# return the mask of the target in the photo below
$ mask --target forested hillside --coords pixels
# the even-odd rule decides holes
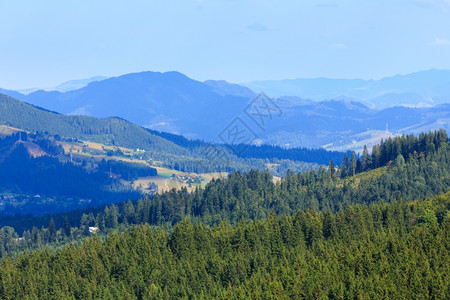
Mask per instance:
[[[66,137],[96,141],[107,144],[118,145],[131,148],[143,148],[179,154],[187,154],[182,148],[158,136],[153,135],[143,128],[119,118],[112,118],[100,119],[88,116],[64,115],[48,111],[44,109],[35,107],[26,103],[2,94],[0,94],[0,123],[31,132],[47,132],[52,135],[58,135],[62,137]]]
[[[198,188],[190,194],[186,189],[173,190],[135,201],[130,201],[95,210],[77,211],[72,214],[62,214],[41,218],[17,217],[12,220],[5,220],[1,225],[12,225],[3,228],[3,234],[8,237],[3,240],[4,253],[15,254],[21,251],[36,249],[47,244],[55,249],[71,241],[80,241],[84,236],[89,236],[88,227],[98,227],[102,236],[115,229],[125,230],[130,224],[140,224],[161,225],[169,229],[186,217],[190,217],[193,221],[212,226],[217,225],[224,220],[234,225],[242,219],[249,220],[266,218],[273,212],[280,216],[284,214],[293,215],[297,212],[310,209],[315,211],[330,212],[338,212],[353,204],[368,205],[381,202],[394,202],[400,199],[410,201],[435,196],[450,190],[450,152],[446,131],[437,131],[418,136],[401,137],[381,143],[378,147],[383,148],[391,144],[399,144],[401,149],[410,147],[410,152],[406,161],[400,153],[395,160],[385,162],[379,159],[376,150],[368,157],[360,158],[372,163],[365,165],[365,171],[352,176],[341,176],[344,170],[331,168],[299,173],[289,172],[287,176],[280,181],[274,182],[269,172],[251,171],[243,174],[239,172],[232,173],[226,178],[211,181],[205,188]],[[421,148],[421,141],[431,141],[435,139],[441,139],[437,146]],[[25,240],[16,241],[20,234]],[[346,169],[345,174],[351,174],[351,169]],[[53,234],[48,230],[53,227]],[[356,165],[364,165],[361,161]],[[72,230],[63,229],[68,226]],[[386,158],[390,155],[388,150]]]
[[[132,180],[138,175],[147,176],[156,174],[156,169],[141,164],[122,162],[99,162],[97,166],[92,159],[89,166],[86,161],[87,155],[84,161],[73,161],[69,154],[65,155],[63,145],[53,137],[43,133],[29,134],[21,130],[14,134],[0,138],[0,215],[30,214],[41,215],[119,202],[129,199],[137,199],[143,196],[142,191],[133,189],[129,183],[119,179]]]
[[[13,227],[5,226],[0,230],[0,295],[2,299],[23,298],[128,298],[132,299],[163,298],[233,298],[245,296],[251,298],[347,298],[445,299],[450,292],[448,269],[450,262],[450,152],[446,131],[438,131],[417,136],[405,136],[382,142],[372,154],[366,154],[346,167],[334,168],[330,161],[330,168],[300,173],[289,172],[281,181],[274,182],[269,172],[232,173],[226,178],[211,181],[206,187],[191,193],[173,190],[134,202],[128,201],[120,205],[111,205],[99,210],[73,214],[81,217],[75,227],[70,213],[57,222],[51,217],[47,227],[36,228],[31,218],[22,236],[18,235]],[[352,166],[359,165],[358,174],[352,175]]]
[[[367,160],[374,162],[366,165],[365,172],[353,176],[341,178],[333,168],[314,170],[301,173],[288,172],[287,176],[280,181],[274,183],[269,172],[252,171],[242,174],[238,172],[230,174],[226,179],[213,180],[204,188],[188,194],[186,190],[167,192],[149,199],[140,199],[133,208],[124,209],[120,211],[134,211],[134,216],[119,212],[119,220],[126,218],[128,223],[148,223],[156,225],[167,223],[174,224],[188,215],[194,219],[213,225],[224,219],[232,223],[238,222],[241,218],[250,219],[267,217],[274,210],[278,215],[287,214],[310,208],[319,211],[338,211],[352,204],[368,204],[376,202],[390,202],[399,199],[422,199],[448,191],[450,187],[450,150],[448,143],[441,141],[438,146],[426,147],[424,151],[417,152],[414,147],[406,160],[399,153],[394,161],[379,160],[376,150]],[[409,141],[414,145],[422,139],[428,140],[440,135],[446,141],[448,138],[444,130],[423,135],[419,138],[409,137]],[[398,137],[393,144],[406,138]],[[381,149],[391,141],[380,145]],[[347,175],[351,171],[346,169]]]
[[[275,159],[282,160],[300,161],[305,162],[322,164],[326,165],[331,160],[339,164],[341,163],[343,153],[338,151],[330,151],[320,148],[315,149],[301,148],[285,148],[278,146],[268,145],[262,144],[264,145],[246,145],[241,147],[246,149],[237,155],[239,158],[256,159],[267,159],[271,160]],[[179,135],[163,132],[156,131],[148,129],[150,133],[160,136],[184,148],[192,150],[201,149],[207,147],[211,144],[201,140],[191,140]],[[215,146],[227,148],[227,145],[220,145],[221,144]],[[230,156],[235,156],[231,153],[229,153]]]
[[[292,149],[288,150],[278,147],[273,148],[267,157],[262,156],[260,152],[264,147],[248,146],[248,152],[238,157],[228,145],[206,143],[198,140],[189,140],[181,136],[146,129],[119,118],[112,118],[100,119],[87,116],[71,115],[63,115],[38,108],[5,95],[0,94],[0,125],[7,125],[31,132],[42,132],[57,136],[66,140],[82,140],[96,142],[106,145],[119,146],[134,149],[145,149],[146,153],[141,155],[143,159],[161,161],[162,166],[181,171],[198,173],[217,172],[248,171],[252,169],[265,170],[268,162],[276,166],[272,171],[275,175],[281,176],[285,174],[288,169],[299,171],[314,168],[318,168],[318,164],[325,164],[332,159],[338,163],[343,152],[333,152],[317,149]]]
[[[246,151],[237,156],[230,145],[214,144],[196,140],[188,140],[182,136],[145,129],[118,118],[99,119],[85,116],[67,116],[41,109],[7,96],[0,94],[0,125],[7,125],[33,133],[40,132],[72,144],[75,148],[79,146],[78,141],[85,141],[96,142],[105,146],[122,147],[133,149],[145,149],[136,157],[144,161],[158,162],[158,166],[189,173],[231,172],[238,171],[247,172],[253,169],[264,170],[268,168],[273,175],[284,176],[288,170],[301,171],[312,169],[318,169],[319,164],[326,164],[330,159],[339,164],[343,153],[326,151],[321,149],[284,149],[280,147],[246,145]],[[264,157],[260,151],[267,151],[268,155]],[[80,157],[83,162],[87,157]]]
[[[104,244],[97,236],[78,246],[68,246],[56,254],[47,250],[20,255],[17,259],[3,258],[0,267],[0,298],[5,299],[29,298],[50,299],[72,298],[85,299],[97,298],[102,299],[237,298],[352,299],[358,298],[379,299],[446,299],[450,291],[448,267],[450,263],[450,193],[429,200],[410,202],[398,201],[383,204],[353,205],[338,213],[319,213],[313,210],[300,211],[291,216],[278,217],[272,213],[264,220],[242,221],[232,227],[226,220],[213,228],[186,219],[175,226],[172,235],[163,229],[143,225],[123,234],[111,233]]]

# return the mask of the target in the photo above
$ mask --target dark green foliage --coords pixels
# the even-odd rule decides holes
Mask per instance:
[[[154,168],[148,166],[141,163],[131,163],[122,161],[110,160],[106,161],[104,158],[98,165],[99,170],[107,173],[109,172],[120,175],[124,179],[130,181],[136,180],[140,177],[153,176],[157,176],[157,170]]]
[[[350,173],[349,174],[350,176],[354,176],[356,173],[357,164],[356,161],[356,155],[354,151],[352,151],[351,154],[351,156],[349,170]]]
[[[369,155],[367,146],[364,146],[362,157],[358,158],[358,162],[353,151],[349,165],[347,154],[344,154],[340,170],[341,179],[349,176],[353,176],[357,173],[364,172],[371,169],[374,169],[388,165],[393,162],[398,158],[401,157],[407,160],[411,157],[417,157],[417,154],[420,153],[425,156],[431,155],[439,149],[439,148],[448,146],[448,141],[449,141],[447,133],[444,129],[442,129],[435,131],[426,133],[422,133],[417,137],[412,134],[399,136],[385,140],[374,146],[372,150],[372,155]]]
[[[241,221],[232,227],[227,221],[211,227],[185,219],[175,226],[172,235],[163,229],[143,225],[121,234],[113,231],[103,243],[96,235],[77,246],[67,246],[56,254],[46,250],[19,255],[16,259],[3,258],[0,267],[0,295],[1,299],[34,298],[41,299],[84,298],[146,299],[189,298],[193,299],[208,298],[234,299],[238,298],[307,299],[337,298],[342,299],[447,299],[450,289],[450,276],[448,270],[450,263],[450,193],[425,201],[408,202],[398,201],[391,203],[366,206],[354,205],[336,214],[315,212],[311,210],[301,211],[292,216],[270,214],[266,220]],[[2,229],[0,239],[9,233]]]
[[[362,172],[367,171],[369,167],[371,164],[371,158],[368,151],[366,144],[364,147],[362,156],[361,161],[361,167],[359,171]]]
[[[343,158],[342,163],[339,170],[340,172],[340,177],[343,178],[347,177],[349,174],[349,163],[347,154],[344,154]]]
[[[333,160],[332,159],[329,163],[328,168],[328,172],[330,176],[330,178],[334,178],[335,176],[336,171],[335,169],[335,165]]]
[[[80,225],[85,229],[89,226],[97,226],[107,230],[123,225],[147,223],[154,225],[162,225],[170,227],[189,215],[193,221],[200,221],[209,225],[219,224],[223,219],[233,224],[237,223],[242,219],[266,218],[273,212],[278,215],[291,215],[296,211],[310,209],[314,211],[337,212],[352,204],[368,204],[380,202],[392,202],[398,199],[410,200],[423,199],[448,191],[450,187],[450,150],[446,143],[442,143],[440,148],[428,155],[414,153],[406,163],[400,154],[394,163],[389,166],[350,178],[331,177],[330,172],[326,173],[323,169],[301,173],[289,172],[280,182],[274,183],[269,171],[261,172],[254,170],[244,174],[238,172],[230,174],[227,178],[214,180],[203,189],[198,189],[191,193],[184,189],[177,191],[173,190],[141,199],[136,202],[129,201],[121,205],[86,211],[83,216],[80,211],[69,214],[73,227],[83,224],[88,215],[93,215],[88,225]],[[29,230],[36,224],[48,226],[49,217],[40,219],[24,218],[19,231]],[[303,232],[310,243],[314,238],[314,231]],[[64,215],[55,215],[59,228],[61,228]],[[29,244],[30,249],[35,249],[37,244]],[[9,225],[14,223],[3,223]]]
[[[411,134],[409,135],[404,135],[382,141],[377,145],[373,147],[371,159],[369,161],[367,154],[363,153],[362,161],[363,171],[367,169],[381,167],[387,165],[390,161],[394,161],[400,154],[407,160],[412,156],[419,153],[423,153],[426,156],[431,155],[439,149],[443,144],[447,144],[449,140],[447,133],[444,129],[441,129],[436,131],[426,133],[422,133],[417,137]]]
[[[64,219],[63,227],[64,233],[66,236],[70,236],[71,234],[71,228],[67,215]]]
[[[239,154],[239,157],[244,158],[274,159],[298,161],[322,164],[327,164],[332,159],[335,161],[340,162],[343,153],[336,151],[328,151],[324,149],[292,148],[286,149],[279,146],[269,145],[246,145],[242,147],[246,150]],[[191,150],[203,147],[207,147],[210,143],[198,140],[190,140],[180,135],[146,129],[151,133],[162,137],[180,146]],[[219,145],[223,147],[227,145]]]
[[[186,189],[171,191],[135,202],[130,201],[81,214],[79,227],[69,228],[69,216],[59,225],[50,217],[47,228],[25,230],[21,238],[12,227],[5,226],[0,231],[0,299],[27,298],[57,299],[64,298],[120,298],[139,299],[182,298],[262,298],[419,299],[446,299],[449,293],[450,235],[450,150],[446,142],[441,142],[438,147],[428,146],[421,152],[411,152],[406,161],[398,150],[393,164],[353,177],[332,176],[333,163],[327,173],[324,169],[301,173],[289,172],[281,182],[274,183],[269,172],[232,173],[227,178],[214,180],[204,188],[188,193]],[[81,242],[93,225],[101,229],[97,235]],[[164,225],[156,228],[146,225],[130,228],[129,224],[142,224]],[[387,157],[392,154],[379,147],[377,151]],[[447,192],[432,199],[427,197]],[[28,253],[19,252],[46,248]],[[78,244],[66,245],[75,240]],[[16,258],[7,257],[7,252]]]

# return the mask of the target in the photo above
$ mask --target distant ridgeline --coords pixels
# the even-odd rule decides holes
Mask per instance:
[[[222,172],[248,172],[253,169],[262,171],[269,169],[272,175],[284,176],[289,169],[297,172],[319,168],[319,163],[325,164],[331,159],[338,162],[344,153],[304,149],[283,149],[279,147],[263,146],[249,146],[246,152],[239,157],[226,145],[220,145],[188,140],[183,137],[167,133],[158,133],[138,126],[119,118],[98,119],[86,116],[67,116],[36,107],[7,96],[0,94],[0,125],[5,125],[0,133],[0,214],[30,214],[41,215],[112,203],[142,197],[141,191],[136,191],[128,184],[124,184],[123,179],[130,183],[140,177],[156,175],[156,169],[147,166],[155,162],[160,166],[179,171],[199,173]],[[131,157],[147,164],[130,163],[120,150],[119,146],[135,152],[139,149],[146,149]],[[226,154],[228,159],[223,161],[205,154],[212,147],[217,151]],[[82,141],[96,142],[99,149],[85,152],[86,143]],[[116,160],[101,161],[101,156],[114,156]],[[73,154],[68,154],[69,149],[76,148]],[[262,151],[267,151],[267,157],[262,156]],[[66,155],[63,150],[62,145],[66,146]]]
[[[283,148],[279,146],[267,145],[233,145],[246,150],[238,154],[238,157],[242,158],[271,159],[299,161],[326,165],[331,160],[339,164],[341,163],[343,153],[338,151],[329,151],[321,148],[317,149],[299,148]],[[160,136],[184,148],[193,150],[211,145],[212,144],[199,140],[192,140],[188,139],[183,136],[169,133],[156,131],[148,129],[150,133]],[[220,144],[216,144],[215,147],[222,147],[226,149],[228,145]],[[233,155],[231,152],[229,155]]]
[[[0,94],[0,123],[31,132],[46,132],[50,135],[56,135],[64,139],[82,140],[96,142],[107,145],[118,146],[134,149],[145,149],[146,153],[142,154],[143,159],[160,161],[164,167],[185,172],[205,173],[214,172],[228,172],[239,171],[246,172],[252,169],[266,170],[268,160],[272,165],[271,172],[277,176],[284,176],[288,169],[299,171],[311,169],[318,169],[319,165],[328,163],[331,159],[338,163],[344,153],[310,149],[296,149],[288,150],[278,147],[272,147],[266,158],[260,152],[268,149],[250,145],[240,158],[226,145],[219,145],[198,141],[192,141],[180,136],[168,133],[163,133],[146,129],[119,118],[109,118],[101,119],[85,116],[62,115],[33,106],[5,95]],[[208,150],[211,146],[224,153],[229,158],[222,162],[208,155]]]
[[[89,234],[85,228],[96,226],[103,235],[114,229],[125,229],[131,224],[148,223],[152,225],[161,225],[170,228],[188,216],[194,221],[216,226],[224,220],[234,225],[242,219],[249,220],[267,218],[271,213],[292,215],[300,211],[311,209],[315,211],[328,212],[340,212],[349,205],[394,202],[400,199],[408,201],[430,197],[449,191],[450,185],[450,150],[447,133],[443,129],[418,136],[403,136],[385,141],[376,146],[372,154],[363,155],[355,165],[359,166],[355,176],[351,175],[353,170],[347,168],[344,173],[344,164],[337,168],[321,168],[300,173],[288,172],[287,176],[276,183],[268,171],[262,172],[255,170],[243,174],[239,172],[232,173],[226,178],[211,181],[204,189],[200,188],[190,194],[184,189],[177,191],[173,190],[147,198],[101,208],[35,218],[27,216],[1,221],[2,226],[11,225],[8,230],[11,238],[17,237],[14,228],[20,233],[25,231],[27,236],[34,232],[44,238],[29,240],[25,243],[17,243],[5,240],[5,246],[10,254],[19,249],[34,249],[41,243],[52,243],[61,244],[65,241],[78,240]],[[55,226],[55,233],[51,239],[46,228],[37,229],[41,226],[48,226],[52,221]],[[62,230],[65,217],[72,228],[70,235],[66,235]]]

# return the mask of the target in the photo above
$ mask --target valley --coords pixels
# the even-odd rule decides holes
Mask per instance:
[[[450,300],[450,46],[450,0],[356,1],[89,1],[24,1],[0,1],[0,299],[67,300],[277,299],[314,300],[399,299]]]
[[[167,285],[160,275],[151,278],[151,290],[146,283],[138,287],[125,281],[131,278],[117,268],[131,269],[137,272],[168,272],[163,262],[147,267],[157,254],[172,263],[172,276],[186,281],[182,271],[187,265],[197,278],[210,282],[210,294],[234,296],[244,291],[258,295],[251,282],[260,276],[278,278],[278,268],[267,267],[263,261],[271,261],[276,267],[287,261],[286,272],[294,272],[295,267],[304,271],[310,260],[304,260],[303,254],[328,263],[331,268],[347,268],[342,278],[326,270],[326,278],[337,278],[347,286],[378,279],[379,270],[351,279],[346,275],[358,272],[349,256],[359,251],[389,254],[398,259],[404,251],[393,252],[385,247],[409,247],[420,233],[428,238],[438,237],[434,248],[449,246],[444,241],[448,231],[448,191],[450,187],[449,140],[446,130],[442,129],[414,134],[415,130],[432,129],[443,124],[448,112],[446,105],[425,109],[393,108],[374,113],[360,104],[335,101],[302,104],[302,109],[286,119],[302,138],[287,131],[272,136],[280,142],[271,144],[238,144],[214,143],[141,127],[123,119],[65,115],[43,109],[0,94],[0,278],[25,278],[40,290],[50,288],[32,276],[28,266],[39,270],[42,277],[51,278],[56,271],[63,281],[75,282],[62,291],[57,283],[53,287],[60,297],[88,292],[101,299],[109,290],[119,297],[140,297],[139,289],[158,298],[164,290],[167,295],[194,295],[203,293],[204,287],[190,285]],[[283,290],[268,288],[266,292],[275,297],[300,293],[316,296],[325,291],[330,295],[342,287],[340,283],[327,288],[315,288],[294,277],[302,292],[285,283],[286,278],[281,275]],[[419,279],[434,286],[425,290],[438,298],[448,279],[442,268],[450,262],[444,250],[438,258],[443,263],[432,270],[438,275],[431,277],[424,268]],[[78,270],[78,266],[88,266],[83,259],[61,270],[61,257],[68,255],[72,259],[85,249],[95,254],[91,260],[109,281],[95,281],[91,273]],[[389,286],[402,280],[395,276],[406,265],[373,258],[359,260],[375,270],[381,263],[390,275],[382,284]],[[14,281],[0,281],[0,296],[8,300],[7,292],[24,297],[48,294],[33,289],[21,290]],[[359,118],[376,125],[387,117],[393,117],[383,130],[367,130],[360,133],[349,128],[361,126]],[[433,252],[416,250],[408,255],[409,261],[430,261],[436,258]],[[140,247],[151,249],[142,260],[128,259],[126,265],[114,260],[131,252],[146,253]],[[341,259],[330,260],[321,249],[325,246],[336,258],[348,244],[356,246]],[[323,145],[321,149],[295,148],[312,137]],[[384,293],[370,289],[349,288],[343,293],[351,295],[369,291],[376,298]],[[408,136],[392,130],[392,126],[404,125],[405,120],[411,120]],[[303,134],[303,124],[315,128],[315,133]],[[222,93],[227,84],[209,84]],[[41,270],[43,261],[38,256],[54,261]],[[318,281],[313,270],[305,280]],[[240,287],[236,294],[224,287]],[[219,269],[212,268],[213,262],[223,264]],[[289,147],[276,146],[289,140]],[[240,267],[231,272],[227,265]],[[412,282],[402,282],[410,290]],[[292,121],[303,113],[306,118]],[[335,129],[323,132],[321,126]],[[248,248],[258,257],[248,255]],[[294,258],[288,253],[302,253]],[[123,241],[127,246],[119,245],[115,241]],[[116,288],[116,282],[121,282],[120,290]],[[388,295],[397,295],[393,289]]]
[[[289,169],[296,171],[316,169],[331,158],[338,162],[342,157],[342,152],[328,152],[323,150],[270,148],[271,156],[259,156],[262,148],[249,145],[246,153],[237,156],[227,144],[213,144],[197,140],[188,140],[181,136],[148,130],[118,118],[99,119],[91,117],[63,115],[29,105],[7,96],[0,95],[0,132],[1,136],[0,161],[4,180],[0,185],[0,194],[4,197],[0,210],[1,214],[31,213],[37,215],[97,206],[129,199],[136,199],[143,195],[160,193],[174,188],[178,190],[185,188],[189,191],[205,186],[213,179],[225,178],[229,173],[237,171],[246,172],[255,168],[262,171],[268,168],[274,176],[283,176]],[[55,186],[55,175],[59,177]],[[20,165],[20,168],[11,166]]]

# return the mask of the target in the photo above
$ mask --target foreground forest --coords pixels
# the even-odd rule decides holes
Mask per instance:
[[[226,178],[211,181],[207,186],[190,193],[185,189],[171,191],[134,201],[129,201],[93,210],[18,220],[18,226],[24,230],[21,237],[13,227],[5,226],[0,230],[0,253],[3,257],[0,267],[1,299],[22,298],[130,299],[165,298],[321,298],[344,299],[354,298],[445,299],[450,292],[448,269],[450,262],[450,151],[447,133],[441,130],[417,136],[403,136],[380,142],[370,154],[366,151],[358,158],[345,156],[337,169],[331,160],[328,168],[299,173],[289,172],[285,178],[275,182],[269,172],[232,173]],[[98,227],[99,233],[92,235],[88,227]],[[37,227],[46,217],[48,226]]]
[[[450,263],[450,193],[428,200],[411,202],[397,201],[389,204],[353,205],[338,213],[322,213],[311,210],[301,211],[292,216],[277,217],[273,212],[266,220],[241,221],[233,227],[226,221],[211,227],[185,219],[175,226],[172,235],[163,229],[142,225],[119,235],[114,231],[103,244],[96,235],[79,246],[68,246],[56,254],[46,250],[20,255],[17,259],[3,258],[0,268],[0,295],[2,299],[33,298],[38,299],[120,299],[233,298],[356,299],[445,299],[450,293],[450,278],[448,270]]]

